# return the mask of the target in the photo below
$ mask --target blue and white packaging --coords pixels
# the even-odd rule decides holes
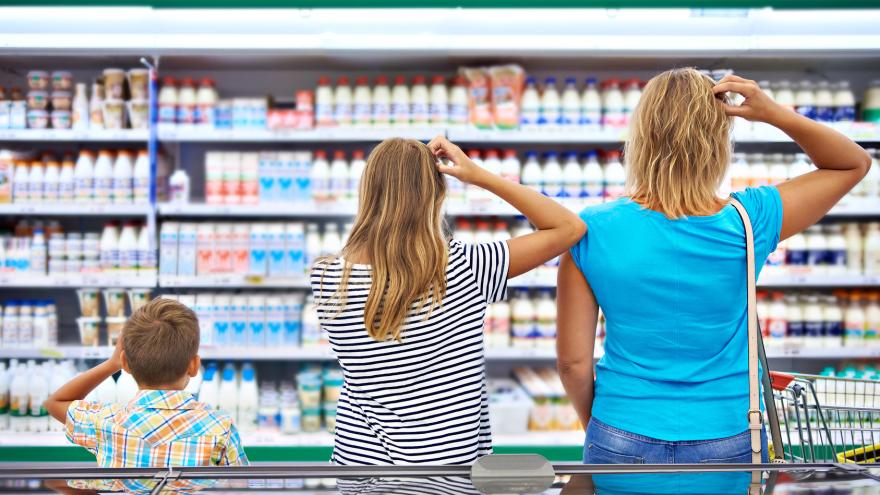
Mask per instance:
[[[276,181],[277,191],[277,200],[285,203],[295,201],[294,192],[295,173],[296,161],[295,157],[297,153],[289,152],[279,152],[276,159],[277,173]]]
[[[172,276],[178,274],[178,238],[180,226],[175,222],[164,222],[161,227],[160,232],[160,260],[159,271],[161,275],[168,275]]]
[[[268,296],[265,300],[266,313],[265,314],[265,345],[268,347],[280,347],[284,345],[284,311],[283,298],[280,296]]]
[[[247,345],[261,347],[266,345],[266,337],[265,333],[266,323],[266,295],[255,294],[248,296],[247,309],[248,336]]]
[[[259,156],[258,175],[259,173],[259,199],[260,203],[270,203],[278,201],[277,192],[277,185],[276,168],[274,167],[275,153],[269,152],[261,152]]]
[[[284,232],[285,265],[284,270],[286,276],[295,277],[301,276],[305,270],[305,239],[304,224],[301,222],[292,222],[286,224]]]
[[[286,271],[286,263],[285,228],[284,224],[278,223],[273,223],[266,229],[267,235],[267,268],[268,276],[273,277],[280,277],[285,275]]]
[[[210,346],[215,345],[214,338],[213,309],[213,295],[208,293],[201,293],[196,295],[194,311],[198,317],[200,332],[200,345]]]
[[[301,293],[292,293],[285,296],[282,303],[283,315],[283,343],[287,346],[297,346],[301,345],[302,320],[302,315],[304,300],[304,295]]]
[[[248,296],[244,295],[235,295],[231,297],[229,314],[230,316],[230,325],[232,332],[231,345],[236,346],[246,346],[248,343]]]
[[[230,305],[231,299],[229,295],[223,294],[217,294],[213,296],[211,309],[213,329],[213,340],[215,345],[220,346],[229,346],[232,340],[230,317]]]
[[[312,153],[308,152],[297,152],[294,164],[295,174],[294,197],[295,201],[302,202],[310,201],[312,196],[311,179]]]
[[[250,238],[249,253],[249,267],[248,274],[256,276],[265,276],[267,272],[267,243],[268,237],[266,231],[268,230],[266,225],[257,223],[251,226],[249,237]]]
[[[181,276],[194,276],[196,273],[197,249],[197,224],[189,223],[180,224],[178,236],[177,274]]]

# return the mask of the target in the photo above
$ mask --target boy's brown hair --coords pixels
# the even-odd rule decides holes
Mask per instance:
[[[194,312],[179,302],[164,298],[156,298],[134,312],[126,322],[123,329],[123,348],[130,372],[140,386],[161,386],[175,383],[185,375],[192,360],[198,353],[200,332],[198,320]]]

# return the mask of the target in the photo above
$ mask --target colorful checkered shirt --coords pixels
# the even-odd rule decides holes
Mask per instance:
[[[87,449],[95,455],[99,466],[119,468],[126,467],[141,467],[246,465],[248,461],[231,418],[195,400],[192,395],[184,391],[141,390],[129,404],[104,404],[81,401],[72,402],[67,412],[66,435],[70,441]]]

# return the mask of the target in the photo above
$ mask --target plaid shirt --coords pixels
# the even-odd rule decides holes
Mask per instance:
[[[67,412],[66,435],[70,441],[87,449],[95,455],[99,466],[119,468],[126,467],[144,467],[240,465],[249,464],[241,446],[239,436],[231,418],[195,400],[191,394],[181,391],[140,390],[134,400],[126,404],[104,404],[81,401],[72,402]]]

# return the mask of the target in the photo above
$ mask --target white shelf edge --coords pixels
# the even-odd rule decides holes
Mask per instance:
[[[59,216],[97,216],[101,217],[134,216],[147,216],[152,214],[153,210],[152,206],[148,204],[135,205],[131,204],[75,204],[53,203],[6,203],[0,205],[0,214],[7,215]]]
[[[108,142],[146,142],[149,137],[149,131],[144,129],[96,130],[47,129],[0,129],[0,142],[7,141],[33,141]]]
[[[169,142],[377,142],[392,137],[401,137],[420,140],[429,140],[438,135],[445,135],[447,129],[440,127],[361,128],[322,128],[283,130],[261,129],[208,129],[173,127],[159,125],[158,133],[159,140]]]
[[[175,276],[159,275],[159,287],[166,288],[194,289],[199,288],[262,288],[311,289],[309,282],[305,277],[290,278],[254,277],[238,274],[226,274],[222,275],[182,276]]]
[[[11,288],[71,288],[88,287],[111,288],[155,288],[157,284],[157,277],[155,273],[151,274],[129,275],[121,274],[93,274],[47,275],[38,275],[7,273],[0,273],[0,288],[6,289]]]

